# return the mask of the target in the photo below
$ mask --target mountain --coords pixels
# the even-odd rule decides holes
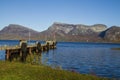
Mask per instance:
[[[118,26],[113,26],[104,31],[100,33],[100,35],[104,40],[112,42],[120,42],[120,27]]]
[[[107,26],[102,24],[97,24],[89,26],[88,25],[76,24],[78,25],[70,24],[62,23],[54,22],[56,23],[52,23],[54,24],[47,29],[50,31],[63,32],[65,34],[79,35],[80,34],[87,34],[91,32],[92,33],[93,32],[97,32],[98,33],[103,31],[107,29]]]
[[[49,30],[47,30],[41,33],[48,35],[49,36],[55,35],[53,34],[57,35],[57,40],[68,41],[98,41],[102,40],[101,37],[98,37],[99,33],[107,29],[107,26],[102,24],[97,24],[89,26],[87,25],[79,24],[75,24],[77,25],[72,24],[60,23],[56,22],[52,24],[48,29]]]
[[[0,32],[0,39],[27,39],[28,41],[29,37],[30,34],[30,37],[30,39],[35,40],[51,40],[56,39],[58,41],[71,41],[88,42],[120,42],[120,27],[118,26],[113,26],[109,28],[107,28],[107,26],[103,24],[88,25],[78,24],[72,24],[60,23],[56,22],[52,24],[47,30],[40,32],[38,32],[34,30],[28,28],[21,25],[13,24],[11,24],[3,28]],[[30,33],[29,35],[29,31]]]
[[[36,36],[40,33],[36,31],[23,26],[15,24],[11,24],[5,27],[5,28],[0,31],[0,38],[3,39],[28,39],[29,38],[29,34],[33,40],[34,38],[35,40]],[[30,30],[30,35],[29,33]]]

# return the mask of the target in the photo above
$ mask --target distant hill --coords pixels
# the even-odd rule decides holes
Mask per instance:
[[[30,32],[30,38],[33,40],[53,40],[54,38],[58,41],[73,41],[90,42],[109,42],[107,41],[112,42],[120,42],[120,27],[116,26],[113,26],[109,28],[107,28],[107,26],[103,24],[88,25],[78,24],[72,24],[60,23],[56,22],[54,23],[46,30],[45,31],[39,32],[36,31],[23,26],[15,24],[11,24],[7,26],[0,31],[0,39],[27,39],[28,41],[29,35],[29,30]]]
[[[0,38],[3,39],[28,39],[29,37],[29,30],[30,32],[31,38],[33,39],[37,38],[35,37],[38,36],[39,32],[36,31],[23,26],[15,24],[11,24],[3,28],[0,32]]]
[[[111,42],[120,42],[120,27],[116,26],[113,26],[104,31],[100,33],[100,36],[105,40]]]

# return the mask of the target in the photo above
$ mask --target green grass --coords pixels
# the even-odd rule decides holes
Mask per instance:
[[[71,72],[63,70],[57,69],[53,69],[47,66],[39,65],[33,65],[29,63],[12,62],[3,61],[0,61],[0,80],[108,80],[104,78],[95,77],[97,76],[88,75],[80,74],[73,72]]]

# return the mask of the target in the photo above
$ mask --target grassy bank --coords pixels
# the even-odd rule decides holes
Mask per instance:
[[[0,80],[107,80],[103,78],[99,78],[95,76],[87,75],[80,74],[73,72],[66,71],[58,69],[53,69],[47,66],[39,65],[33,65],[29,63],[12,62],[11,62],[0,61]]]

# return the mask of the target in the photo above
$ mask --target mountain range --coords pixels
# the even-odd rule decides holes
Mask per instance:
[[[56,39],[58,41],[69,41],[86,42],[120,42],[120,27],[118,26],[112,26],[108,28],[106,25],[102,24],[87,25],[79,24],[71,24],[55,22],[46,30],[41,32],[36,31],[21,25],[15,24],[10,24],[7,26],[6,26],[1,30],[0,31],[0,40],[15,40],[24,39],[28,40],[30,38],[32,40],[51,40]]]

